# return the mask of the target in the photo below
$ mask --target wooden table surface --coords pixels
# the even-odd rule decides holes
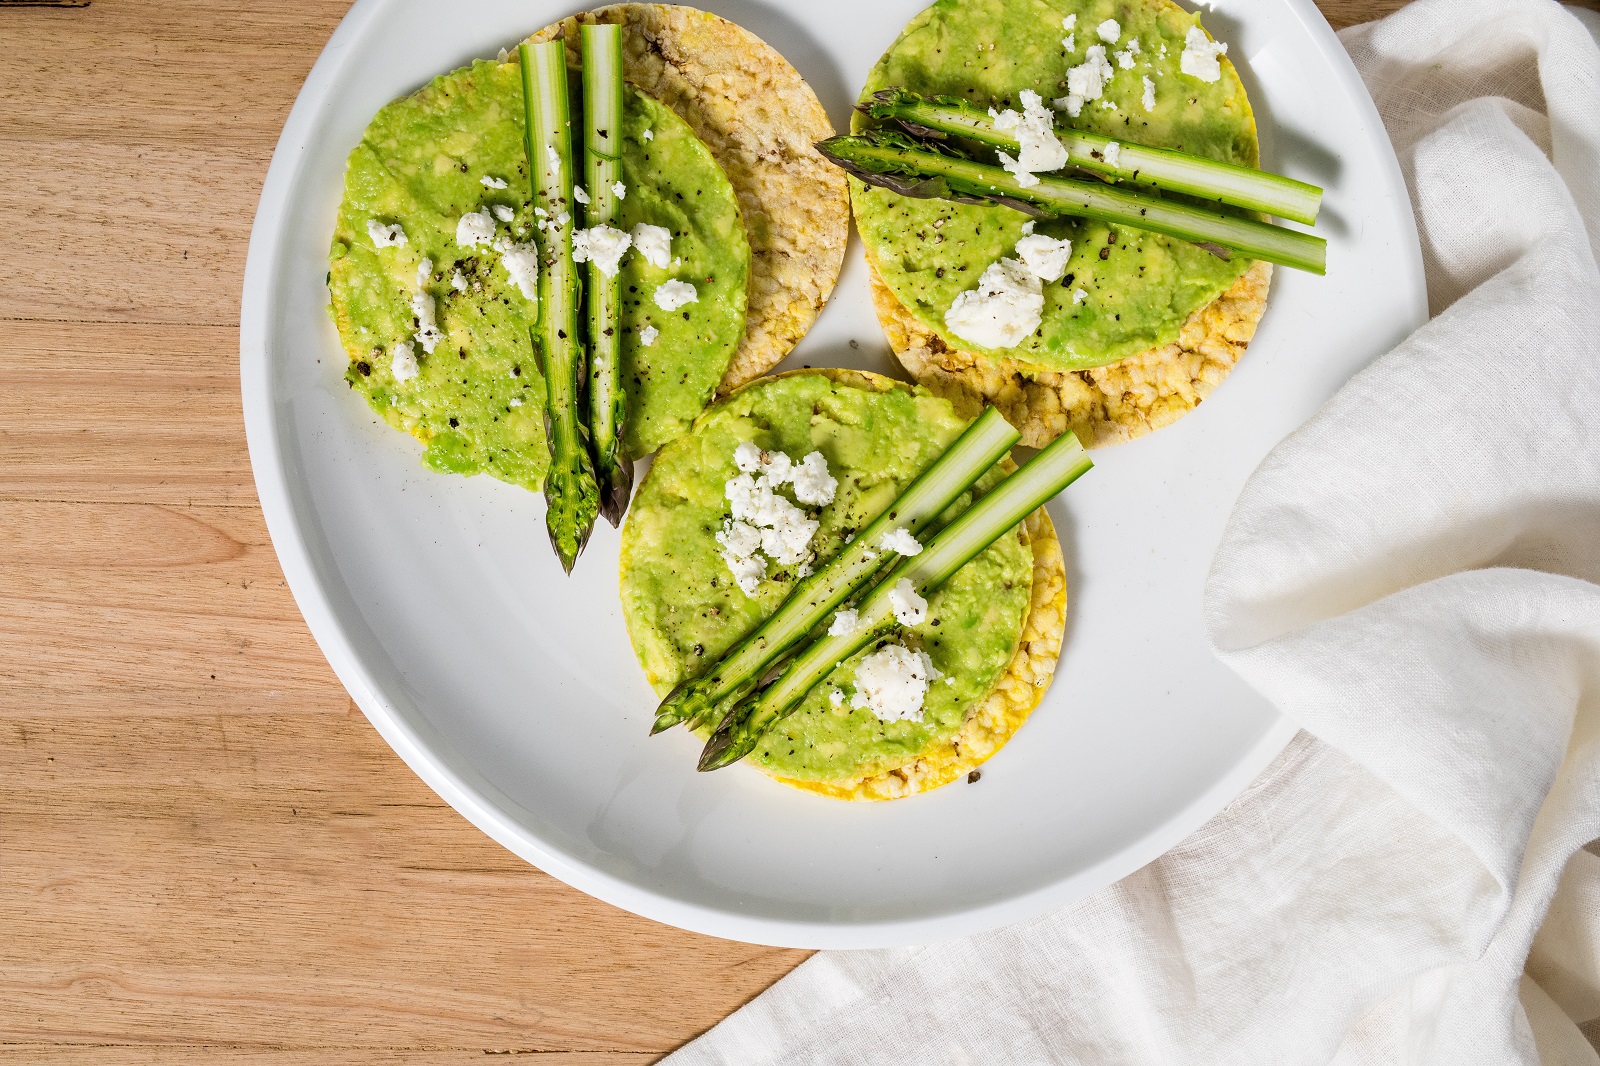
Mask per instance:
[[[93,0],[91,5],[0,2],[0,658],[0,1064],[459,1064],[510,1051],[553,1066],[645,1064],[703,1031],[800,962],[805,953],[724,942],[657,925],[581,895],[505,852],[434,796],[385,745],[343,691],[303,625],[273,555],[251,481],[240,410],[237,329],[242,270],[261,178],[300,83],[347,6],[344,0]],[[1341,26],[1393,11],[1399,0],[1322,0],[1330,20]]]

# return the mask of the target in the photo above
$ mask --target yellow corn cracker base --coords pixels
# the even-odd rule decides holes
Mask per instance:
[[[685,120],[721,164],[738,198],[752,254],[745,333],[718,390],[724,393],[767,372],[785,356],[809,328],[834,287],[843,259],[849,227],[849,191],[842,171],[825,161],[812,145],[834,132],[813,91],[790,63],[758,37],[725,19],[684,5],[618,4],[573,16],[534,35],[533,42],[563,36],[576,62],[579,22],[623,24],[626,80],[665,104]]]
[[[1258,261],[1218,298],[1188,317],[1176,341],[1103,367],[1079,371],[1054,371],[950,347],[939,335],[917,320],[896,298],[871,265],[871,290],[878,319],[899,361],[917,381],[953,403],[963,417],[975,417],[985,403],[994,405],[1022,432],[1024,446],[1041,448],[1070,428],[1087,447],[1125,442],[1176,421],[1207,398],[1242,356],[1265,309],[1273,266]]]

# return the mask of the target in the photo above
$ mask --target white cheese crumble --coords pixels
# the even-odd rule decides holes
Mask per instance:
[[[824,495],[814,490],[813,479],[825,479],[826,501],[831,501],[836,482],[828,475],[826,463],[820,452],[813,452],[797,465],[783,452],[766,452],[747,440],[736,447],[733,458],[740,473],[724,484],[731,514],[717,540],[724,546],[723,557],[740,588],[751,596],[766,572],[762,554],[781,565],[800,564],[797,576],[809,575],[810,544],[821,523],[775,491],[780,485],[794,480],[798,499],[813,504]]]
[[[1071,240],[1053,238],[1042,234],[1028,234],[1019,240],[1015,247],[1017,255],[1030,271],[1043,282],[1052,282],[1060,279],[1065,273],[1072,247]]]
[[[697,302],[698,296],[695,286],[689,283],[677,280],[668,280],[657,287],[653,295],[653,299],[657,306],[668,312],[674,311],[689,303]]]
[[[976,288],[959,293],[944,317],[945,325],[958,336],[983,348],[1005,348],[1015,346],[1040,326],[1044,302],[1040,281],[1021,261],[1005,258],[989,266],[980,278]]]
[[[1097,26],[1096,31],[1098,36],[1105,42],[1115,44],[1121,37],[1121,27],[1115,19],[1108,19]]]
[[[1053,116],[1044,106],[1038,93],[1024,89],[1018,96],[1024,108],[1022,113],[1009,109],[1003,112],[990,111],[995,130],[1014,133],[1019,142],[1019,151],[1015,158],[1004,152],[998,153],[1002,164],[1025,187],[1038,184],[1036,173],[1053,171],[1065,166],[1068,160],[1067,150],[1055,134]]]
[[[385,225],[372,218],[367,224],[367,231],[374,245],[378,248],[404,246],[408,243],[407,237],[399,223]]]
[[[890,591],[889,600],[897,621],[902,625],[907,627],[919,625],[926,619],[927,600],[918,594],[909,579],[901,578]]]
[[[896,644],[888,644],[861,660],[857,667],[851,707],[868,710],[882,721],[921,720],[929,683],[938,674],[926,653]]]
[[[804,457],[800,463],[794,465],[790,478],[797,499],[802,503],[819,507],[830,505],[835,498],[837,481],[830,473],[825,457],[818,451],[813,451]]]
[[[495,234],[495,220],[485,208],[480,210],[462,215],[458,221],[455,239],[457,244],[465,249],[493,243]]]
[[[853,609],[843,609],[836,613],[827,632],[831,636],[850,636],[858,632],[861,627],[859,612]]]
[[[486,175],[480,178],[480,183],[487,188],[495,190],[503,190],[508,187],[508,183],[503,179]]]
[[[574,185],[573,190],[574,199],[581,205],[587,205],[591,203],[591,199],[586,189],[580,185]]]
[[[721,556],[734,578],[736,584],[747,596],[753,596],[765,576],[766,568],[765,560],[760,557],[761,531],[743,521],[729,520],[716,536],[717,541],[724,546]]]
[[[514,213],[513,209],[505,205],[492,205],[491,210],[495,218],[502,222],[507,223],[511,222],[514,217]]]
[[[1087,49],[1084,62],[1068,69],[1068,95],[1061,100],[1070,116],[1076,117],[1080,114],[1083,103],[1101,98],[1107,82],[1113,77],[1114,71],[1107,59],[1104,45],[1096,44]]]
[[[507,402],[508,409],[513,409],[521,407],[523,403],[522,397],[512,397]]]
[[[645,141],[653,141],[654,137],[653,129],[647,127],[643,132],[642,136]]]
[[[766,453],[751,441],[742,441],[736,446],[733,457],[736,467],[743,473],[756,473],[761,472],[764,464]]]
[[[1088,297],[1088,293],[1083,288],[1075,288],[1072,293],[1074,306],[1083,303]]]
[[[505,48],[500,48],[497,53],[497,62],[504,63],[508,61],[509,57],[509,51]]]
[[[659,330],[652,325],[646,325],[639,330],[639,338],[642,345],[647,347],[653,346],[659,335]]]
[[[1143,86],[1142,105],[1147,112],[1153,112],[1156,105],[1155,84],[1152,78],[1145,75],[1142,80]]]
[[[617,275],[622,258],[632,243],[632,239],[627,232],[603,224],[588,229],[578,230],[573,233],[573,255],[576,262],[593,262],[603,275],[611,279]]]
[[[433,268],[433,261],[429,257],[424,257],[419,263],[417,271],[417,286],[421,288],[427,285],[431,279]]]
[[[664,269],[669,267],[671,234],[667,228],[645,223],[637,223],[631,230],[633,245],[644,259],[653,266]]]
[[[1187,32],[1184,49],[1180,57],[1180,68],[1183,73],[1209,83],[1217,82],[1222,74],[1218,56],[1226,54],[1228,45],[1211,40],[1200,26],[1191,26]]]
[[[1060,40],[1065,51],[1070,52],[1074,51],[1076,46],[1075,38],[1075,34],[1069,34]]]
[[[467,280],[460,270],[456,270],[453,274],[451,280],[451,288],[458,292],[466,292],[468,288]]]
[[[838,708],[843,705],[845,698],[843,691],[838,688],[832,688],[829,693],[829,699],[830,703],[834,708]]]
[[[1117,104],[1113,101],[1109,99],[1101,100],[1101,106],[1103,109],[1112,111],[1119,110]]]
[[[1035,232],[1036,220],[1030,219],[1022,223],[1021,232],[1025,235],[1030,235]]]
[[[537,301],[538,279],[538,256],[537,247],[531,242],[524,244],[517,244],[502,240],[497,246],[501,254],[501,260],[511,280],[526,299],[533,301]]]
[[[431,295],[422,290],[412,295],[411,302],[411,309],[418,323],[417,331],[414,336],[426,353],[432,353],[443,335],[437,326],[434,301]]]
[[[1120,155],[1121,147],[1119,142],[1112,141],[1105,146],[1102,151],[1105,163],[1110,166],[1115,167],[1120,166]]]
[[[1062,23],[1063,30],[1071,31],[1075,29],[1077,14],[1071,14],[1063,18]]]
[[[896,527],[883,534],[879,541],[879,546],[888,551],[892,551],[907,557],[918,555],[923,550],[923,546],[905,527]]]
[[[403,383],[418,377],[420,370],[413,345],[409,342],[400,342],[393,347],[391,353],[391,372],[396,381]]]
[[[551,145],[546,145],[547,165],[549,170],[552,174],[557,173],[561,170],[561,159],[557,150]]]
[[[620,180],[616,180],[611,187],[612,191],[619,200],[625,200],[627,190],[625,184]]]
[[[1138,39],[1130,41],[1127,49],[1114,53],[1118,66],[1122,69],[1133,69],[1136,59],[1140,54],[1141,50]]]

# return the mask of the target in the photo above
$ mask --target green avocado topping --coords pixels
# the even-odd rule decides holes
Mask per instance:
[[[509,275],[498,249],[457,244],[457,223],[464,214],[499,207],[511,220],[495,219],[495,237],[526,245],[539,239],[525,159],[520,78],[517,64],[476,61],[381,109],[350,156],[330,257],[331,312],[351,361],[345,378],[387,422],[425,441],[424,463],[434,470],[467,474],[483,472],[534,491],[540,488],[548,461],[543,423],[545,394],[539,355],[529,337],[539,311]],[[624,97],[622,230],[645,222],[671,231],[671,259],[665,268],[650,265],[635,249],[624,255],[620,272],[623,380],[631,412],[624,439],[629,455],[647,454],[685,430],[711,397],[743,334],[750,253],[734,191],[712,155],[678,116],[654,99],[628,86]],[[412,304],[424,257],[433,265],[421,288],[431,300],[441,336],[430,354],[414,338],[419,326]],[[652,300],[657,287],[670,279],[695,286],[698,299],[668,313]],[[405,244],[380,247],[369,233],[369,223],[400,226]],[[410,342],[417,362],[416,377],[395,374],[395,346]]]
[[[1033,90],[1048,104],[1067,95],[1067,70],[1084,62],[1089,48],[1100,45],[1114,71],[1100,99],[1085,102],[1077,119],[1059,111],[1057,124],[1254,167],[1258,158],[1254,121],[1245,92],[1231,64],[1224,60],[1220,80],[1208,84],[1179,70],[1186,34],[1198,19],[1167,0],[939,0],[915,18],[870,73],[861,98],[893,85],[927,96],[955,96],[984,107],[1021,109],[1020,91]],[[1036,232],[1074,242],[1064,278],[1044,285],[1045,304],[1041,326],[1019,344],[995,353],[1046,369],[1075,370],[1104,365],[1176,339],[1186,317],[1224,292],[1251,264],[1239,257],[1227,262],[1194,245],[1135,229],[1072,219],[1037,222]],[[1009,208],[909,198],[851,180],[858,228],[884,282],[913,314],[955,348],[977,348],[948,330],[943,317],[960,292],[973,288],[987,266],[1013,253],[1027,217]],[[1096,29],[1109,18],[1121,30],[1114,44],[1101,38]],[[855,129],[872,124],[857,114]],[[1062,23],[1076,15],[1070,31]]]
[[[622,533],[621,598],[635,652],[657,692],[664,694],[689,673],[705,668],[779,606],[794,584],[796,568],[769,564],[767,577],[750,597],[736,587],[715,539],[729,513],[724,484],[739,473],[733,453],[742,440],[798,459],[820,450],[838,484],[834,501],[816,514],[821,526],[812,541],[818,567],[837,553],[849,537],[890,504],[960,433],[965,425],[947,402],[920,388],[895,387],[883,392],[839,382],[819,373],[801,373],[754,382],[708,410],[691,431],[662,449],[634,500]],[[764,738],[749,758],[779,776],[809,781],[832,781],[891,770],[959,731],[969,710],[993,688],[1014,654],[1030,604],[1033,552],[1013,533],[998,541],[929,597],[926,621],[904,631],[904,642],[925,651],[945,677],[931,684],[920,721],[887,722],[849,704],[857,663],[877,645],[842,663]],[[978,486],[985,491],[1001,477],[993,470]],[[971,503],[966,497],[952,507],[946,521]],[[837,707],[829,695],[837,689],[843,698]]]

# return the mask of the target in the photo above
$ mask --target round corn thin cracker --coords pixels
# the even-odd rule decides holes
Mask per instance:
[[[579,23],[618,23],[624,26],[624,67],[626,80],[669,107],[689,124],[722,166],[738,197],[752,254],[745,333],[718,390],[723,394],[775,367],[807,331],[833,289],[841,267],[849,229],[849,199],[844,173],[824,160],[813,145],[835,132],[813,91],[783,56],[749,31],[721,17],[682,5],[618,4],[573,16],[532,35],[535,42],[562,36],[576,62]]]
[[[989,695],[970,710],[961,731],[949,741],[931,746],[909,763],[888,772],[857,779],[826,782],[800,781],[773,775],[774,779],[796,788],[837,799],[860,801],[897,799],[940,787],[974,771],[1012,738],[1044,696],[1052,680],[1064,636],[1066,612],[1066,580],[1064,560],[1055,530],[1043,508],[1024,521],[1021,532],[1034,552],[1030,608],[1013,658]]]
[[[1078,371],[1055,371],[952,347],[913,316],[884,284],[869,257],[873,303],[892,350],[912,377],[938,395],[950,400],[961,415],[974,418],[985,403],[994,405],[1021,431],[1023,445],[1039,449],[1070,428],[1088,448],[1124,442],[1173,423],[1208,397],[1242,356],[1264,311],[1272,272],[1271,264],[1257,261],[1224,294],[1188,316],[1176,341],[1101,367]]]

